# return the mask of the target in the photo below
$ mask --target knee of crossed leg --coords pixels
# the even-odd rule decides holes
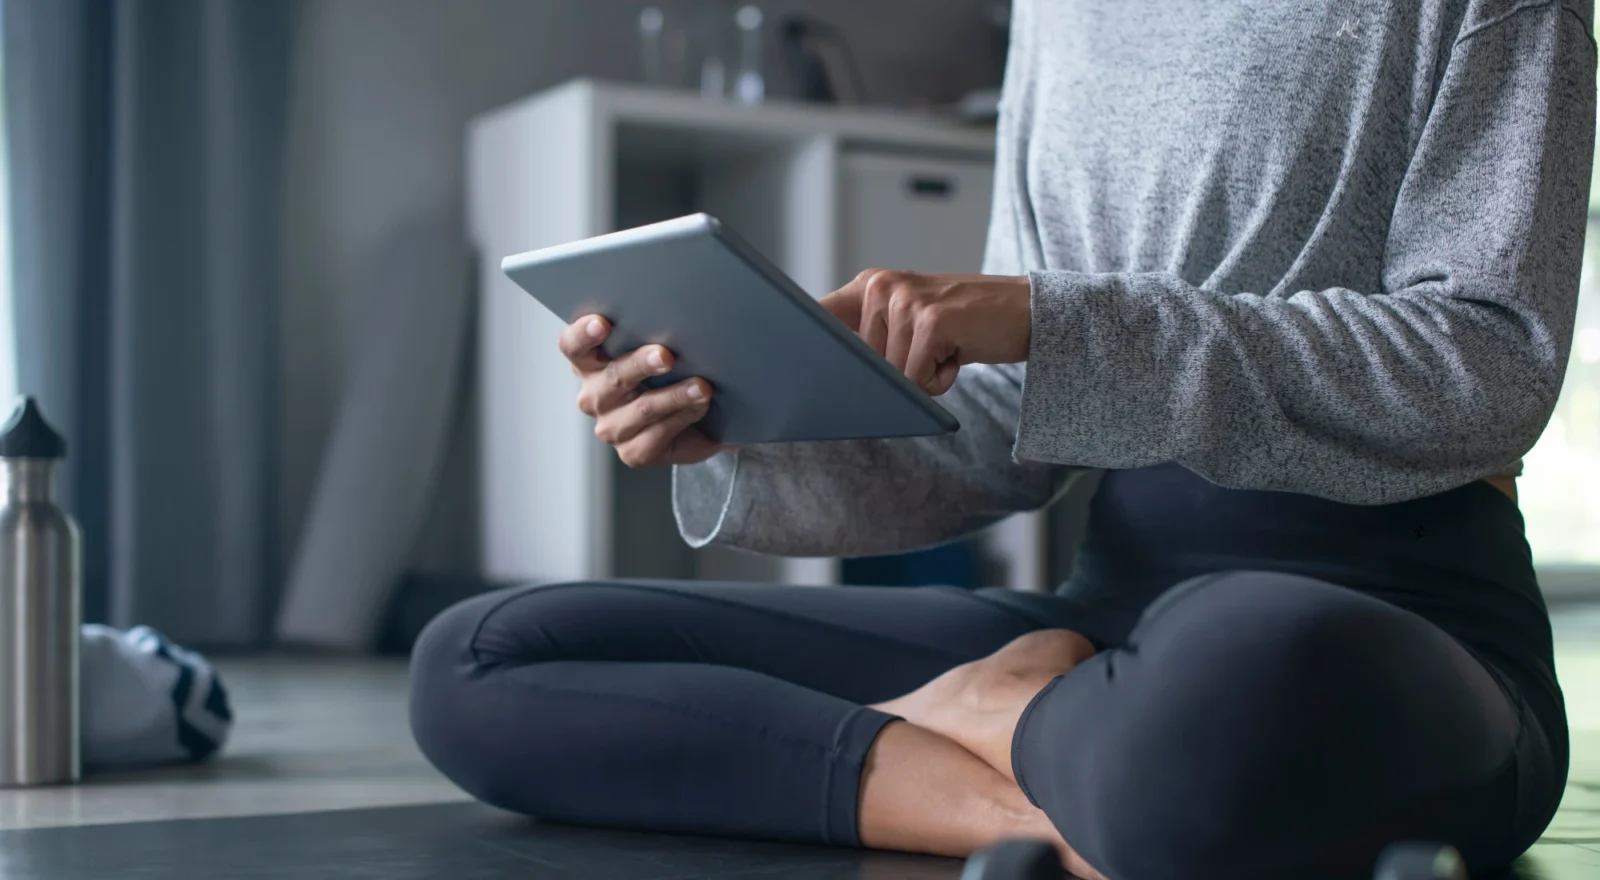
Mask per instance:
[[[1116,658],[1130,693],[1116,695],[1095,746],[1095,766],[1083,768],[1085,809],[1079,811],[1085,858],[1113,877],[1355,877],[1371,871],[1372,859],[1393,837],[1435,830],[1408,826],[1398,812],[1443,794],[1465,778],[1486,777],[1510,747],[1510,727],[1484,723],[1479,683],[1470,682],[1472,660],[1442,633],[1418,618],[1338,587],[1279,576],[1238,574],[1181,597],[1136,631],[1134,649]]]
[[[424,756],[448,777],[455,779],[461,764],[471,758],[471,749],[463,748],[460,701],[465,697],[459,684],[472,670],[471,639],[484,613],[485,597],[478,597],[457,604],[436,616],[423,630],[413,647],[410,668],[409,718],[413,737]]]
[[[538,605],[545,586],[490,593],[465,600],[442,612],[426,626],[413,647],[410,670],[409,720],[413,736],[421,752],[439,771],[469,793],[494,804],[504,800],[495,794],[506,770],[507,750],[514,745],[519,765],[532,772],[541,739],[530,731],[515,732],[516,722],[537,719],[541,711],[534,691],[515,691],[513,702],[497,679],[505,670],[495,668],[510,662],[536,662],[531,641],[536,634],[518,633],[538,616]]]

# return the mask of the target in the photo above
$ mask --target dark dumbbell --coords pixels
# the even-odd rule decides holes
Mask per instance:
[[[1064,880],[1068,877],[1053,846],[1041,841],[1016,840],[1004,842],[977,852],[967,860],[960,880]],[[1459,852],[1450,846],[1436,843],[1402,842],[1390,846],[1380,855],[1373,880],[1469,880],[1465,864]]]
[[[1061,864],[1060,857],[1054,847],[1044,841],[1024,840],[1013,840],[1003,842],[976,852],[967,861],[960,880],[1065,880],[1068,876]]]
[[[1390,846],[1380,855],[1374,875],[1375,880],[1468,880],[1468,875],[1464,861],[1458,851],[1450,846],[1436,843],[1402,842]]]

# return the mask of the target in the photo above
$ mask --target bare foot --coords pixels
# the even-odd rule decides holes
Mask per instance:
[[[1008,839],[1034,839],[1050,843],[1057,850],[1064,865],[1074,876],[1101,880],[1105,877],[1074,852],[1044,813],[1030,803],[1018,787],[972,753],[936,733],[903,721],[886,725],[867,757],[862,776],[858,828],[861,842],[868,847],[960,857]]]
[[[1012,735],[1028,703],[1052,679],[1067,672],[1096,652],[1088,639],[1067,629],[1040,630],[1020,637],[988,657],[956,667],[913,692],[873,707],[951,739],[1015,782],[1011,760]]]

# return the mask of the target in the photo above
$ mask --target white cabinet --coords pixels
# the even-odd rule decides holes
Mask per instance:
[[[561,324],[501,274],[498,263],[507,255],[702,210],[716,214],[816,296],[872,264],[924,270],[978,271],[988,213],[993,133],[908,114],[784,105],[751,108],[669,91],[578,81],[494,112],[473,122],[468,135],[468,220],[480,263],[480,470],[483,574],[496,580],[597,578],[619,576],[736,578],[826,584],[838,577],[835,560],[772,560],[719,550],[691,551],[678,540],[670,510],[668,471],[630,471],[593,437],[591,423],[574,407],[575,382],[553,343]],[[1043,555],[1033,526],[1015,526],[1003,545],[1012,586],[1040,587]]]
[[[993,184],[993,159],[948,160],[881,151],[849,151],[840,159],[838,216],[841,283],[860,269],[871,267],[932,272],[977,272],[981,269]]]

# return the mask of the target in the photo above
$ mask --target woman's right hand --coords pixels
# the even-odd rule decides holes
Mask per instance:
[[[669,372],[675,359],[663,345],[647,345],[612,360],[599,348],[612,330],[606,319],[592,315],[578,319],[563,330],[558,343],[582,384],[577,400],[578,409],[595,419],[595,436],[616,449],[622,462],[632,468],[697,463],[710,458],[723,448],[693,426],[705,416],[710,403],[711,387],[703,378],[692,378],[658,389],[641,388],[642,380]]]

